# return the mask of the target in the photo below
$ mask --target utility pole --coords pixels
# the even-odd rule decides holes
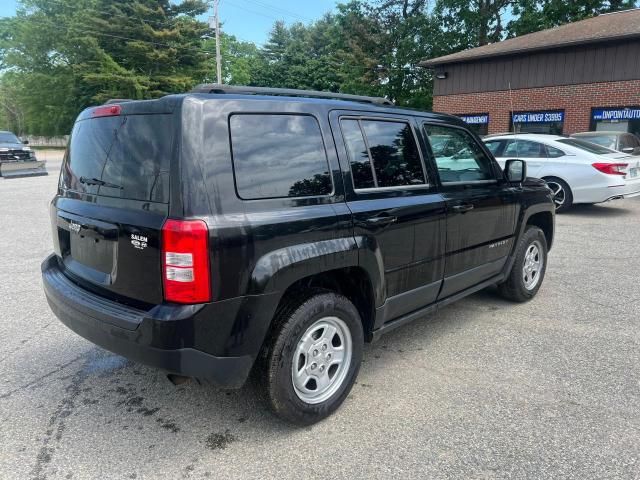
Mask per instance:
[[[219,12],[218,14],[220,0],[213,0],[214,15],[215,29],[216,51],[216,63],[217,83],[222,84],[221,62],[220,43],[221,39],[220,37],[220,33]]]

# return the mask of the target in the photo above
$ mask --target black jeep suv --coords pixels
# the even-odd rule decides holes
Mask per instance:
[[[551,193],[543,181],[526,178],[526,164],[510,160],[504,173],[479,139],[456,117],[397,108],[382,99],[315,92],[203,85],[191,92],[150,101],[125,101],[87,109],[80,114],[74,126],[50,212],[55,252],[42,263],[43,285],[52,311],[73,331],[108,350],[176,374],[207,380],[223,387],[241,387],[252,370],[265,387],[267,400],[278,415],[299,424],[311,424],[336,410],[348,394],[359,372],[364,342],[495,283],[504,296],[515,301],[529,301],[541,286],[554,233],[554,208]]]

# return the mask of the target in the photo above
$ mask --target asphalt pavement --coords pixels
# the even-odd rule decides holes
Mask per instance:
[[[547,276],[537,298],[526,304],[510,304],[486,290],[388,334],[365,348],[364,362],[356,385],[340,411],[313,427],[295,428],[271,416],[253,386],[227,392],[193,382],[176,387],[160,371],[137,364],[96,347],[64,327],[49,310],[41,286],[40,263],[52,250],[48,206],[57,185],[60,152],[47,152],[50,176],[0,181],[0,477],[10,479],[193,479],[276,478],[290,479],[487,478],[639,479],[640,471],[640,198],[578,208],[557,218],[557,240],[550,255]]]

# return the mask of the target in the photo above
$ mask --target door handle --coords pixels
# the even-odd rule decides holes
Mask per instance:
[[[362,221],[358,222],[359,225],[366,227],[370,227],[375,226],[373,227],[387,226],[397,222],[397,216],[384,215],[384,216],[373,217]]]
[[[452,207],[453,211],[457,212],[458,213],[465,213],[474,209],[474,205],[472,204],[459,204],[461,205],[456,205]]]

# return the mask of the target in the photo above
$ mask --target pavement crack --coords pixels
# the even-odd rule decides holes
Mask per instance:
[[[71,381],[65,388],[65,393],[62,399],[50,417],[41,447],[36,457],[34,466],[31,472],[31,479],[36,480],[47,478],[43,473],[46,467],[51,461],[56,450],[56,446],[54,442],[58,443],[61,441],[66,429],[66,419],[77,409],[76,401],[82,392],[81,386],[87,376],[84,366],[71,376]],[[78,358],[64,365],[67,366]],[[64,366],[57,370],[61,370]]]
[[[63,370],[85,356],[87,352],[85,352],[55,369],[33,380],[14,389],[4,393],[0,395],[0,399],[4,399],[9,397],[18,392],[23,391],[33,386]]]

